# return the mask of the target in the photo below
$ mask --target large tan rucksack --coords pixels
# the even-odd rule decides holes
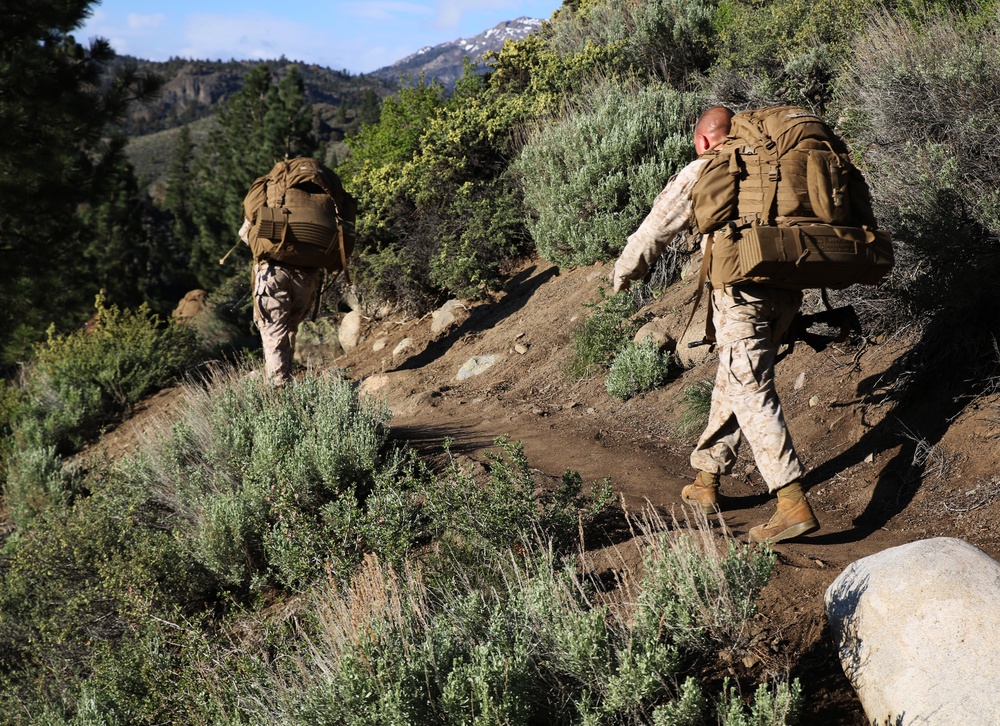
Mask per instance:
[[[786,106],[739,113],[733,116],[730,134],[718,150],[708,153],[708,160],[692,190],[694,213],[698,232],[717,232],[710,238],[708,275],[714,287],[749,282],[759,282],[793,288],[841,288],[860,283],[875,284],[892,268],[893,256],[890,235],[876,227],[868,185],[852,161],[846,146],[819,117],[799,107]]]
[[[356,202],[344,189],[336,174],[314,159],[302,157],[276,163],[270,172],[255,181],[243,201],[244,214],[251,224],[248,239],[255,260],[268,259],[299,267],[346,271],[348,257],[353,250],[355,240]]]

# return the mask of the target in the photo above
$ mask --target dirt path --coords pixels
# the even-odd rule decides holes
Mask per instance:
[[[805,484],[823,525],[819,533],[776,547],[780,565],[762,597],[760,628],[769,635],[750,674],[789,672],[806,683],[809,717],[827,725],[867,723],[824,633],[823,592],[845,566],[858,559],[896,545],[932,536],[959,536],[998,557],[1000,540],[993,523],[1000,512],[1000,460],[995,442],[1000,435],[999,397],[982,398],[971,409],[943,379],[916,394],[898,395],[914,385],[913,351],[923,343],[901,334],[890,339],[816,352],[801,344],[778,368],[777,383],[799,454],[810,470]],[[444,333],[432,334],[430,319],[371,322],[362,343],[337,361],[371,394],[386,399],[394,412],[393,434],[433,456],[450,437],[453,452],[476,458],[500,435],[522,442],[531,466],[552,477],[572,468],[588,482],[610,479],[625,508],[635,513],[648,504],[663,513],[678,512],[680,488],[694,476],[687,460],[693,441],[676,433],[682,390],[694,381],[714,375],[714,360],[705,359],[663,388],[623,403],[606,394],[601,378],[574,382],[564,374],[572,351],[572,331],[589,312],[582,304],[596,299],[607,268],[589,268],[560,272],[541,261],[524,268],[492,302],[472,306],[465,318]],[[748,458],[723,483],[726,527],[738,538],[771,515],[774,506]],[[642,311],[663,318],[679,331],[693,287],[682,282]],[[455,374],[470,357],[496,355],[500,361],[480,375],[458,382]],[[401,355],[391,353],[404,338],[411,344]],[[957,475],[967,488],[953,486]]]
[[[849,563],[887,548],[932,536],[959,537],[1000,559],[1000,375],[991,395],[966,365],[972,356],[993,352],[981,331],[962,324],[916,336],[902,331],[885,339],[816,352],[801,344],[777,368],[776,382],[799,455],[809,471],[804,483],[823,526],[819,533],[777,546],[778,568],[763,593],[755,629],[759,636],[752,662],[732,664],[726,674],[757,680],[786,673],[804,682],[808,722],[851,725],[867,723],[825,632],[824,590]],[[565,374],[573,351],[573,331],[585,318],[609,269],[597,267],[563,271],[538,260],[520,270],[492,301],[468,305],[459,321],[440,333],[432,331],[432,318],[367,320],[362,343],[335,362],[367,394],[385,400],[393,410],[392,435],[431,457],[440,456],[447,438],[453,454],[479,461],[498,436],[522,443],[531,467],[552,480],[571,468],[590,483],[610,478],[619,506],[632,515],[650,505],[669,520],[674,513],[684,522],[679,490],[694,476],[688,461],[694,438],[678,434],[684,389],[715,374],[715,361],[708,355],[660,389],[622,403],[605,392],[603,378],[573,380]],[[751,526],[766,521],[775,507],[745,451],[732,476],[722,481],[725,528],[742,540]],[[177,389],[156,395],[100,443],[111,458],[131,450],[156,417],[169,416],[179,397]],[[626,530],[615,532],[614,546],[589,541],[595,564],[619,575],[639,566],[641,542]],[[670,330],[682,329],[694,290],[691,281],[676,284],[642,310],[641,316],[662,318]],[[472,356],[496,356],[493,367],[460,382],[457,372]]]

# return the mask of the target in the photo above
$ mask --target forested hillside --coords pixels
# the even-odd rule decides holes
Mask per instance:
[[[862,461],[851,427],[890,438],[887,409],[927,416],[935,438],[864,451],[865,463],[895,451],[897,468],[871,486],[898,513],[914,500],[949,424],[1000,390],[996,285],[999,227],[1000,5],[994,0],[568,0],[533,34],[490,55],[487,75],[468,71],[451,90],[418,79],[397,87],[295,63],[152,63],[119,57],[103,40],[82,47],[73,36],[93,0],[71,0],[9,9],[0,35],[0,347],[5,375],[0,402],[0,724],[269,724],[790,724],[821,712],[801,697],[829,685],[809,682],[826,650],[792,675],[781,671],[781,633],[764,632],[757,603],[774,567],[826,568],[824,561],[716,537],[707,522],[673,522],[665,509],[638,517],[611,483],[534,469],[521,442],[500,438],[481,462],[470,460],[445,425],[392,429],[392,411],[338,366],[353,361],[374,379],[392,365],[404,404],[434,407],[457,386],[453,377],[418,392],[412,372],[494,332],[512,358],[506,376],[448,410],[505,413],[503,395],[517,389],[535,422],[555,414],[601,416],[596,398],[627,400],[682,376],[678,359],[632,343],[644,304],[676,316],[692,295],[677,281],[696,244],[682,238],[635,293],[612,295],[599,281],[670,176],[693,158],[692,123],[709,104],[741,109],[792,102],[821,114],[844,137],[869,182],[879,223],[894,235],[896,268],[880,285],[836,291],[833,304],[852,304],[865,323],[863,342],[895,340],[899,356],[839,350],[832,366],[858,390],[828,405],[845,425],[815,423],[824,456]],[[260,381],[247,297],[248,249],[235,244],[247,187],[280,158],[315,155],[336,168],[361,210],[350,282],[334,280],[320,302],[318,323],[335,330],[349,306],[371,327],[424,334],[423,349],[402,361],[375,348],[308,373],[280,392]],[[607,407],[615,419],[568,440],[579,459],[602,434],[683,450],[712,387],[701,379],[670,395],[693,413],[671,430],[655,408]],[[548,304],[557,331],[533,350],[532,327],[501,326],[562,271],[599,292],[560,287]],[[475,309],[466,325],[433,337],[417,327],[447,299]],[[210,313],[194,325],[169,319],[178,300],[197,287]],[[835,380],[819,359],[797,356],[805,377]],[[859,518],[876,538],[887,523],[872,503]],[[628,573],[595,562],[632,551]],[[126,425],[145,410],[144,429]]]

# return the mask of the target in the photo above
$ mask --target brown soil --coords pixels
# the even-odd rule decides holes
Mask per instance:
[[[764,633],[757,662],[732,671],[736,677],[788,672],[804,682],[808,723],[866,724],[860,704],[841,670],[827,632],[823,603],[824,590],[849,563],[890,547],[929,537],[958,537],[1000,557],[1000,534],[994,524],[1000,514],[1000,395],[967,397],[963,380],[920,380],[927,342],[905,331],[882,340],[828,347],[820,353],[801,343],[777,367],[777,384],[798,452],[810,471],[805,483],[823,529],[799,540],[774,546],[780,563],[762,598],[760,630]],[[649,504],[663,513],[679,510],[680,488],[694,477],[687,458],[694,440],[676,435],[682,391],[694,381],[715,375],[713,355],[660,389],[623,403],[607,394],[601,377],[575,382],[564,373],[572,352],[572,332],[589,312],[581,303],[595,300],[610,268],[606,266],[564,271],[537,260],[520,271],[494,300],[471,306],[465,319],[448,331],[433,336],[430,318],[372,322],[362,343],[337,361],[351,377],[392,406],[394,434],[431,454],[440,451],[445,436],[453,439],[452,451],[476,458],[500,435],[523,442],[531,466],[552,477],[575,469],[589,482],[610,477],[625,509],[636,512]],[[749,527],[767,520],[774,506],[748,457],[738,467],[739,477],[723,479],[725,522],[732,535],[744,540]],[[695,287],[691,282],[675,285],[640,314],[666,318],[679,333]],[[456,372],[471,357],[493,354],[502,359],[481,375],[458,382]],[[619,544],[617,569],[636,564]],[[414,346],[394,357],[394,348],[407,337]]]
[[[977,384],[936,361],[932,336],[904,331],[882,339],[830,346],[820,353],[801,343],[777,367],[777,384],[798,453],[810,471],[804,483],[823,526],[818,533],[775,546],[779,565],[762,595],[754,658],[728,666],[729,675],[752,680],[783,673],[800,678],[806,691],[806,724],[867,724],[853,690],[843,674],[829,638],[823,606],[824,590],[849,563],[887,548],[928,537],[959,537],[1000,558],[1000,535],[995,523],[1000,513],[1000,383],[991,394],[970,395]],[[537,260],[523,267],[491,301],[469,305],[463,319],[446,332],[432,334],[430,317],[368,321],[362,344],[336,361],[368,393],[386,399],[393,410],[393,435],[431,456],[440,454],[445,438],[452,439],[452,453],[478,460],[500,435],[522,442],[531,465],[548,479],[572,468],[589,483],[610,477],[622,510],[635,513],[650,505],[664,515],[681,517],[680,490],[694,476],[687,459],[694,439],[676,434],[683,389],[715,374],[713,355],[661,388],[623,403],[607,394],[602,377],[576,381],[564,373],[572,353],[572,333],[589,312],[581,303],[596,300],[610,266],[563,270]],[[735,477],[723,479],[725,526],[742,541],[751,526],[766,521],[775,507],[745,450]],[[617,547],[604,550],[602,541],[588,542],[590,561],[616,579],[638,565],[637,546],[619,533]],[[676,333],[682,328],[695,286],[690,282],[677,284],[640,313],[665,318]],[[471,356],[500,355],[500,361],[480,375],[458,382],[457,371]],[[141,416],[120,428],[116,452],[129,448],[125,440],[142,436]],[[149,402],[149,412],[162,414],[173,404],[171,395]],[[407,337],[412,346],[394,356],[395,347]]]

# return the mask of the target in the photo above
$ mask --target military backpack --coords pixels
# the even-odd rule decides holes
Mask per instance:
[[[875,284],[893,267],[893,253],[889,234],[877,228],[867,184],[842,140],[816,115],[794,105],[735,113],[729,135],[717,150],[710,152],[692,192],[697,231],[712,234],[706,251],[707,275],[715,287],[756,281],[791,288],[841,288],[860,283]]]
[[[244,216],[251,223],[248,239],[255,260],[268,259],[293,266],[347,271],[347,259],[354,249],[357,208],[355,200],[344,189],[336,174],[314,159],[302,157],[278,162],[270,172],[255,181],[243,201]]]

